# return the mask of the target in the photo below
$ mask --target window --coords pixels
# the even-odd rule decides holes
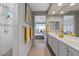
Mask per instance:
[[[43,34],[44,29],[45,31],[46,26],[45,25],[46,19],[46,15],[35,15],[35,35],[42,34]]]
[[[36,24],[36,33],[42,33],[40,32],[45,30],[45,24]]]

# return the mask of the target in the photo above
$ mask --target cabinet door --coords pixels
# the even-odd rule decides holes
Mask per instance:
[[[67,45],[66,45],[63,43],[59,41],[59,56],[67,56]]]
[[[51,36],[49,34],[48,39],[48,43],[51,48]]]
[[[51,47],[53,51],[54,43],[55,39],[52,37],[51,43]]]
[[[51,46],[54,53],[55,47],[54,48],[55,45],[55,38],[53,36],[52,38],[51,42],[52,40]]]
[[[58,55],[58,40],[57,39],[53,37],[52,40],[52,49],[56,56]]]
[[[79,56],[79,51],[77,51],[74,49],[68,46],[68,56]]]
[[[50,38],[48,34],[48,43],[50,46]]]

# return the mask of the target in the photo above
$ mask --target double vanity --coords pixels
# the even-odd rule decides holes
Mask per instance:
[[[64,38],[59,38],[57,34],[52,33],[48,33],[47,35],[48,37],[48,41],[47,39],[48,43],[48,44],[56,56],[79,56],[79,38],[78,37],[68,36],[65,35]]]

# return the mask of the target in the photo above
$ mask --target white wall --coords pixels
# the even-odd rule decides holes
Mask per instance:
[[[28,52],[32,45],[32,42],[31,41],[26,44],[24,41],[24,28],[22,27],[27,26],[25,27],[30,26],[30,25],[25,24],[25,4],[23,3],[21,4],[19,4],[19,15],[18,13],[19,17],[19,55],[23,56],[22,55],[24,56],[27,55]]]
[[[44,15],[39,15],[35,16],[35,22],[46,22],[46,16]]]
[[[2,26],[0,26],[0,39],[1,43],[0,43],[1,45],[0,49],[1,53],[0,51],[1,55],[3,55],[11,49],[12,49],[12,43],[13,37],[13,33],[12,29],[13,31],[12,27],[8,27],[8,32],[6,34],[4,31],[4,27]]]
[[[5,52],[7,52],[13,48],[12,45],[14,44],[12,43],[13,37],[13,18],[4,19],[6,18],[4,17],[0,17],[0,55],[3,55],[7,53]],[[4,20],[7,20],[8,28],[7,32],[3,31],[5,30],[4,24],[6,24],[6,21]],[[5,4],[5,6],[6,6],[6,5]]]
[[[4,33],[4,27],[3,26],[0,26],[0,55],[4,55],[8,50],[13,49],[13,54],[14,56],[18,56],[18,55],[25,56],[28,52],[32,45],[32,42],[31,41],[27,44],[24,42],[24,31],[23,31],[23,26],[29,26],[25,24],[24,21],[25,20],[25,4],[23,3],[23,4],[14,4],[15,7],[15,9],[12,10],[13,11],[13,18],[12,19],[9,19],[9,21],[8,22],[9,24],[12,25],[12,27],[8,27],[8,33]],[[0,23],[4,23],[4,20],[0,18]],[[11,20],[13,20],[12,22]],[[11,10],[11,9],[10,9]],[[14,11],[13,10],[14,10]]]
[[[13,56],[18,56],[19,54],[19,30],[18,32],[19,29],[18,20],[19,22],[18,17],[18,4],[14,4],[17,5],[15,7],[14,14],[13,27]]]
[[[14,31],[13,35],[14,33],[14,38],[13,51],[13,55],[25,56],[28,52],[32,45],[32,44],[31,40],[27,45],[24,41],[24,31],[23,27],[25,26],[29,26],[26,24],[25,23],[25,4],[23,3],[19,3],[16,8],[16,9],[15,13],[16,11],[15,15],[14,26],[14,30],[12,31]]]

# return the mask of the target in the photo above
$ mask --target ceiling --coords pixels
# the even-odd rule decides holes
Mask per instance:
[[[62,6],[58,6],[58,3],[52,3],[51,8],[49,10],[48,15],[62,15],[67,13],[71,11],[79,11],[79,4],[78,3],[72,6],[70,6],[70,3],[63,3]],[[61,14],[60,12],[62,11],[65,12]],[[55,13],[52,12],[55,11]]]
[[[29,3],[30,7],[32,10],[33,11],[47,11],[49,7],[50,4],[48,3]]]

